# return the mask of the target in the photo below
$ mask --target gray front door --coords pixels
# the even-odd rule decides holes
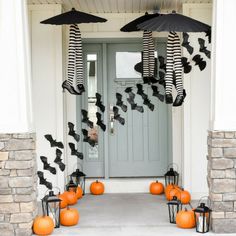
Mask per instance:
[[[142,45],[131,43],[123,44],[109,44],[107,48],[108,60],[107,68],[108,72],[108,94],[110,126],[109,129],[109,177],[137,177],[160,176],[164,175],[168,161],[171,155],[170,146],[169,130],[170,126],[170,118],[167,105],[159,101],[158,98],[152,96],[152,89],[150,85],[144,85],[144,92],[148,95],[155,107],[154,111],[150,111],[148,107],[144,105],[141,96],[137,94],[136,83],[142,83],[141,74],[134,70],[134,65],[141,61],[141,55]],[[116,93],[122,94],[124,103],[128,106],[127,112],[123,112],[119,107],[119,113],[125,120],[125,125],[121,125],[118,121],[114,120],[112,109],[116,102]],[[126,87],[132,87],[133,91],[136,95],[135,102],[144,107],[144,114],[132,109],[127,101],[128,95],[124,91]],[[165,43],[158,43],[158,52],[164,54]]]

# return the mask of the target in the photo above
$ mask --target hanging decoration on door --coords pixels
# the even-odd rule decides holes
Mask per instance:
[[[190,55],[192,55],[192,54],[194,50],[192,46],[190,46],[189,38],[189,34],[185,32],[183,32],[183,41],[181,45],[181,46],[185,47]]]
[[[145,104],[152,112],[154,109],[154,105],[153,105],[148,97],[148,95],[144,93],[143,87],[142,84],[136,84],[137,90],[137,94],[138,94],[142,97],[143,101],[144,106]]]
[[[124,125],[125,123],[125,119],[122,117],[121,116],[119,113],[119,108],[115,106],[113,106],[114,119],[118,121],[121,125]]]
[[[98,140],[97,141],[97,137],[93,138],[90,138],[92,137],[88,135],[88,130],[84,129],[82,129],[82,132],[84,136],[83,142],[87,142],[88,143],[93,147],[95,146]]]
[[[75,126],[72,122],[68,122],[68,126],[69,130],[68,135],[72,136],[74,138],[76,142],[79,142],[80,138],[80,135],[75,132],[74,126]]]
[[[124,113],[125,112],[127,111],[127,107],[122,100],[122,94],[118,93],[116,93],[116,98],[117,100],[116,105],[120,107]]]
[[[153,91],[153,94],[152,95],[156,97],[162,102],[164,101],[164,95],[162,95],[159,91],[157,86],[153,85],[151,87]]]
[[[207,47],[205,45],[205,40],[201,38],[198,38],[198,40],[200,47],[199,52],[201,52],[205,54],[210,60],[211,57],[211,53],[208,49],[207,51]]]
[[[141,113],[145,112],[144,111],[143,107],[138,105],[136,105],[138,104],[134,102],[135,95],[132,91],[132,89],[133,88],[129,87],[125,89],[125,94],[126,92],[129,96],[127,99],[128,102],[131,106],[131,110],[136,110]]]
[[[71,155],[78,156],[76,157],[80,159],[83,160],[83,153],[77,151],[79,150],[76,150],[75,145],[75,144],[70,142],[68,144],[70,148],[71,152]]]
[[[39,180],[39,184],[41,185],[45,185],[46,187],[47,188],[51,190],[52,188],[52,183],[47,181],[45,177],[44,179],[44,173],[41,171],[37,171],[37,173]]]
[[[102,118],[102,114],[98,112],[96,112],[97,121],[96,124],[105,132],[106,130],[106,126],[103,122]]]
[[[40,156],[40,158],[43,164],[43,169],[46,170],[47,170],[51,173],[55,175],[56,174],[56,170],[54,166],[53,168],[48,162],[47,157],[43,156]]]
[[[86,13],[74,10],[76,9],[72,7],[72,10],[55,16],[40,22],[40,23],[44,24],[61,25],[70,25],[69,41],[68,58],[68,69],[67,73],[68,77],[63,83],[62,86],[63,90],[66,89],[70,94],[77,95],[81,95],[85,90],[83,82],[83,66],[82,49],[81,36],[79,28],[77,24],[86,23],[91,23],[106,22],[107,20],[103,18],[99,17]]]
[[[93,122],[89,120],[88,113],[89,112],[83,109],[81,111],[82,116],[82,120],[81,121],[86,124],[87,124],[88,127],[92,129],[94,127]]]
[[[205,69],[206,65],[206,61],[204,61],[202,57],[198,54],[196,55],[191,59],[195,62],[195,65],[197,65],[201,71]]]
[[[62,151],[60,149],[56,149],[56,157],[54,161],[54,163],[58,164],[59,167],[62,172],[65,170],[65,165],[62,161],[61,155],[62,157]]]
[[[59,141],[59,142],[55,140],[57,139],[53,139],[51,134],[47,134],[43,136],[50,142],[51,147],[57,147],[63,149],[64,147],[63,143]]]
[[[96,98],[96,102],[95,105],[100,108],[100,109],[104,114],[105,108],[105,107],[102,103],[101,97],[102,98],[101,94],[97,93],[95,94]]]

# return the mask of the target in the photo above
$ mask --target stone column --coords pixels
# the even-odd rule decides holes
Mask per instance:
[[[236,233],[236,132],[213,131],[209,131],[208,136],[208,176],[209,192],[209,196],[212,202],[212,230],[217,233]]]
[[[37,170],[35,150],[35,135],[30,133],[19,134],[0,134],[0,234],[3,236],[27,236],[32,234],[32,222],[37,213]]]

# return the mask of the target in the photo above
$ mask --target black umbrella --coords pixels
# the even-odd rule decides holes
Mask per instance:
[[[145,15],[142,16],[137,18],[134,20],[130,22],[121,28],[120,31],[127,32],[140,31],[140,30],[137,26],[137,25],[142,23],[155,17],[157,17],[161,14],[156,13],[154,14],[148,14],[146,11]]]
[[[72,10],[55,16],[40,22],[40,23],[45,24],[52,24],[57,25],[70,24],[68,25],[74,24],[87,23],[106,22],[107,20],[103,18],[99,17],[86,13],[75,10],[75,8],[72,8]]]
[[[159,32],[168,32],[172,31],[177,32],[206,32],[210,30],[211,28],[210,26],[206,24],[186,16],[179,14],[175,12],[173,12],[169,14],[164,14],[159,17],[155,17],[144,22],[139,24],[138,25],[137,27],[142,30],[156,31]]]

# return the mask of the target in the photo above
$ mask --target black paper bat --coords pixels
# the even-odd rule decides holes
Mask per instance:
[[[102,103],[101,98],[102,97],[99,93],[95,93],[97,94],[95,95],[97,100],[96,101],[95,105],[100,108],[100,109],[103,113],[105,111],[105,107]]]
[[[101,113],[97,112],[96,111],[97,123],[96,123],[99,127],[100,125],[100,127],[105,133],[106,129],[106,125],[104,124],[102,119],[100,118],[102,117]]]
[[[43,164],[43,169],[46,170],[47,170],[51,173],[55,175],[56,173],[56,168],[50,166],[50,165],[47,160],[47,157],[43,156],[40,156],[40,158]]]
[[[199,51],[203,53],[210,59],[211,57],[211,53],[208,49],[207,51],[207,47],[205,45],[205,40],[201,38],[198,38],[198,40],[200,47]]]
[[[142,106],[137,105],[134,101],[135,95],[132,91],[132,89],[133,88],[129,87],[125,89],[125,92],[128,93],[129,97],[130,98],[127,98],[128,103],[131,105],[131,109],[134,110],[136,110],[142,113],[144,112],[144,110]]]
[[[206,37],[208,37],[208,42],[210,45],[211,41],[211,30],[206,31],[208,32],[204,32],[206,33]]]
[[[158,82],[158,81],[155,77],[151,76],[149,77],[143,77],[143,80],[144,84],[153,84]]]
[[[154,109],[154,105],[153,105],[148,97],[148,95],[144,93],[143,87],[142,84],[138,84],[136,85],[137,87],[137,94],[138,94],[142,97],[143,101],[143,104],[147,106],[148,106],[148,107],[152,112]]]
[[[47,134],[43,136],[50,142],[51,147],[55,147],[62,148],[63,150],[64,146],[62,142],[57,142],[55,138],[55,140],[53,139],[51,134]]]
[[[192,70],[192,66],[191,66],[189,61],[188,63],[188,59],[185,57],[183,57],[181,58],[182,66],[184,69],[184,73],[188,73]]]
[[[166,71],[166,67],[165,60],[163,56],[158,56],[158,59],[160,64],[159,65],[159,69],[161,69],[165,71]]]
[[[83,153],[79,152],[77,152],[79,151],[75,149],[75,145],[76,144],[72,143],[69,142],[68,144],[71,150],[71,155],[75,155],[76,156],[80,159],[83,160]]]
[[[37,171],[37,173],[39,180],[39,184],[41,185],[45,185],[48,189],[52,190],[52,183],[51,183],[46,180],[46,178],[44,178],[44,173],[41,171]]]
[[[86,129],[82,129],[82,132],[84,136],[83,142],[88,142],[93,148],[96,144],[96,142],[89,137],[91,136],[88,136],[88,131]]]
[[[191,56],[194,50],[192,46],[190,46],[190,42],[188,41],[189,37],[189,34],[185,32],[183,32],[183,41],[182,46],[186,48],[190,55],[191,53]]]
[[[79,134],[76,133],[74,129],[74,124],[70,122],[68,122],[68,125],[69,131],[68,135],[72,136],[78,143],[80,139],[80,138]]]
[[[162,103],[164,100],[164,95],[160,94],[160,93],[157,86],[152,85],[151,87],[153,91],[153,96],[157,97]]]
[[[93,128],[93,122],[89,120],[88,116],[88,112],[86,110],[82,109],[81,112],[83,117],[82,118],[82,122],[87,124],[90,128]]]
[[[125,112],[127,111],[127,106],[123,103],[122,99],[122,95],[120,93],[116,93],[116,98],[117,100],[116,105],[120,107],[124,113]]]
[[[114,118],[116,120],[122,125],[126,124],[125,123],[125,119],[124,118],[120,116],[119,112],[119,108],[115,106],[113,106]]]
[[[55,157],[54,163],[58,164],[61,171],[64,171],[65,169],[65,164],[63,163],[61,158],[62,154],[61,150],[60,149],[56,149],[56,159]]]
[[[196,55],[191,59],[195,62],[195,65],[198,65],[200,70],[201,70],[201,71],[205,69],[206,65],[206,61],[202,60],[204,59],[198,54]]]

